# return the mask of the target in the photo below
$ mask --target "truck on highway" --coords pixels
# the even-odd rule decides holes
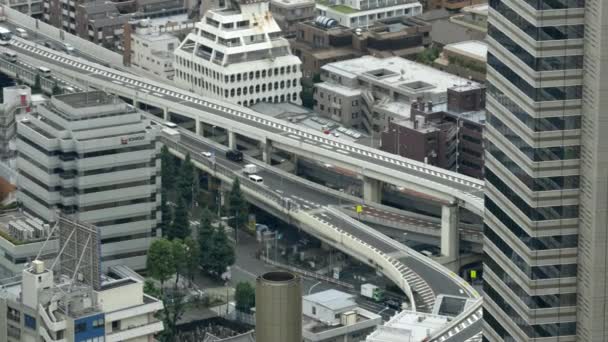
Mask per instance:
[[[243,169],[243,173],[247,175],[252,175],[257,173],[258,171],[257,166],[254,164],[246,164]]]
[[[362,284],[361,287],[360,294],[364,297],[371,299],[376,302],[379,302],[383,300],[384,292],[382,289],[377,286],[373,284],[368,283],[366,284]]]
[[[177,143],[179,143],[180,137],[180,132],[174,129],[173,129],[166,127],[162,129],[163,134],[166,136],[171,140]]]

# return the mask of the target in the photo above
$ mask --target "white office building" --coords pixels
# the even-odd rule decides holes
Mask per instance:
[[[174,65],[176,72],[174,80],[177,86],[199,94],[229,101],[241,105],[248,106],[258,102],[286,102],[301,103],[300,97],[301,61],[291,53],[288,41],[280,36],[282,32],[269,11],[269,1],[234,1],[228,8],[209,10],[196,26],[194,32],[190,33],[175,52],[175,61]]]
[[[422,14],[423,6],[416,0],[317,0],[316,10],[317,14],[334,19],[339,22],[340,25],[351,28],[364,27],[372,25],[375,21],[390,18],[405,16],[416,16]]]
[[[342,341],[355,342],[364,341],[366,336],[371,333],[382,324],[382,317],[379,315],[359,307],[355,300],[357,296],[336,290],[332,289],[305,296],[302,299],[303,318],[302,333],[304,342],[327,342]]]
[[[38,107],[38,114],[27,116],[17,124],[17,140],[18,198],[25,210],[47,222],[56,222],[58,212],[73,219],[97,225],[100,231],[102,268],[122,263],[134,269],[145,269],[147,250],[152,240],[161,233],[158,227],[160,220],[160,143],[157,138],[157,130],[151,128],[136,110],[116,97],[99,91],[54,96],[49,102]]]
[[[142,282],[132,278],[114,279],[106,279],[97,289],[64,276],[58,278],[51,269],[46,269],[44,262],[34,261],[30,267],[22,272],[22,280],[14,283],[4,284],[0,297],[0,341],[13,342],[46,341],[69,342],[116,342],[120,341],[131,342],[143,342],[154,341],[154,335],[164,330],[163,323],[156,318],[155,314],[163,309],[163,303],[157,299],[144,294]]]
[[[136,28],[135,33],[131,34],[131,66],[145,71],[169,80],[173,80],[174,76],[174,70],[173,63],[174,59],[173,52],[180,42],[178,38],[172,34],[160,31],[158,27],[145,25]]]

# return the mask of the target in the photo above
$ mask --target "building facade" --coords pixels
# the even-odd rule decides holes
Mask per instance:
[[[54,279],[54,272],[44,267],[44,262],[34,261],[30,267],[22,272],[22,281],[5,284],[0,299],[0,340],[8,342],[47,341],[81,342],[94,341],[116,341],[145,342],[154,340],[154,335],[164,330],[162,322],[155,318],[155,314],[163,309],[163,303],[157,299],[144,294],[142,282],[129,278],[105,281],[97,290],[88,285],[64,278],[60,282]]]
[[[478,83],[433,68],[429,66],[399,57],[378,58],[371,56],[365,56],[355,59],[328,64],[321,68],[321,78],[323,82],[314,84],[314,106],[315,112],[339,122],[346,126],[367,131],[372,135],[372,140],[380,140],[380,133],[386,131],[390,121],[409,118],[411,103],[418,101],[438,104],[447,102],[449,88],[456,86],[468,86],[477,87]]]
[[[448,90],[448,102],[439,104],[420,102],[414,102],[410,108],[410,118],[390,121],[387,129],[381,134],[381,149],[388,152],[450,170],[456,171],[477,178],[483,178],[483,132],[486,115],[485,110],[485,89],[481,87],[456,87]]]
[[[1,4],[38,19],[42,18],[43,14],[43,0],[2,0],[0,3]]]
[[[173,65],[174,59],[173,52],[179,44],[179,40],[176,36],[169,33],[160,32],[158,28],[142,26],[136,28],[135,33],[131,34],[130,53],[130,63],[132,67],[137,68],[161,77],[168,80],[173,80],[175,72]]]
[[[332,289],[308,295],[303,297],[303,342],[331,342],[335,341],[352,342],[364,341],[367,335],[374,331],[376,327],[382,324],[382,317],[366,310],[358,306],[355,300],[357,296]]]
[[[367,54],[381,57],[396,56],[404,57],[414,55],[424,50],[431,42],[430,35],[431,25],[421,20],[405,17],[394,18],[379,20],[370,26],[365,28],[354,29],[339,25],[333,18],[319,17],[314,20],[298,23],[295,28],[295,37],[290,42],[294,54],[301,59],[304,77],[312,77],[320,72],[321,68],[326,64],[359,57]]]
[[[117,264],[124,264],[134,269],[145,269],[147,249],[154,238],[161,235],[160,228],[160,143],[157,138],[158,130],[150,128],[137,111],[117,98],[98,91],[56,96],[48,103],[38,107],[38,114],[20,121],[17,127],[18,198],[25,210],[48,222],[55,222],[59,212],[73,219],[93,224],[99,227],[101,236],[101,260],[104,268]]]
[[[422,5],[416,0],[325,0],[317,2],[316,10],[318,15],[328,17],[336,20],[339,24],[350,28],[365,27],[371,25],[377,20],[405,16],[409,17],[418,15],[422,13]]]
[[[444,46],[440,56],[433,63],[435,67],[453,74],[480,82],[485,82],[486,78],[487,50],[487,44],[480,41],[463,41],[465,42],[454,43]]]
[[[175,0],[147,0],[125,1],[81,0],[43,0],[43,20],[51,25],[78,36],[111,49],[121,49],[124,31],[124,27],[129,21],[147,18],[160,18],[180,15],[187,16],[188,7],[189,3]]]
[[[287,40],[281,37],[281,30],[270,13],[268,1],[242,1],[232,5],[236,7],[207,11],[202,20],[197,24],[194,32],[190,33],[175,52],[175,74],[174,81],[177,86],[205,96],[221,99],[241,105],[248,106],[258,102],[292,102],[300,105],[301,80],[302,74],[300,60],[292,54]]]
[[[484,338],[489,341],[604,341],[608,335],[605,288],[607,269],[604,260],[607,254],[606,216],[608,192],[606,174],[608,158],[604,150],[608,144],[606,112],[607,98],[601,94],[605,86],[606,48],[600,43],[606,40],[608,2],[600,0],[574,1],[524,1],[490,0],[488,27],[488,81],[485,170],[484,255]]]
[[[291,37],[295,35],[296,23],[313,20],[315,16],[315,8],[316,2],[313,0],[272,0],[270,3],[270,10],[273,17],[281,29],[285,37]]]

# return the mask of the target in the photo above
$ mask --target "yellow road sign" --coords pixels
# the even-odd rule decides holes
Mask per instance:
[[[356,211],[357,213],[361,213],[363,210],[363,209],[362,205],[357,205],[356,207]]]

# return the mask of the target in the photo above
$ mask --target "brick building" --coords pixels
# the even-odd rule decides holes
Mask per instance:
[[[485,89],[482,85],[471,84],[449,88],[447,102],[439,104],[431,102],[416,101],[411,104],[409,118],[391,121],[386,131],[382,133],[382,150],[447,169],[456,171],[477,178],[483,178],[483,129],[485,122]]]

